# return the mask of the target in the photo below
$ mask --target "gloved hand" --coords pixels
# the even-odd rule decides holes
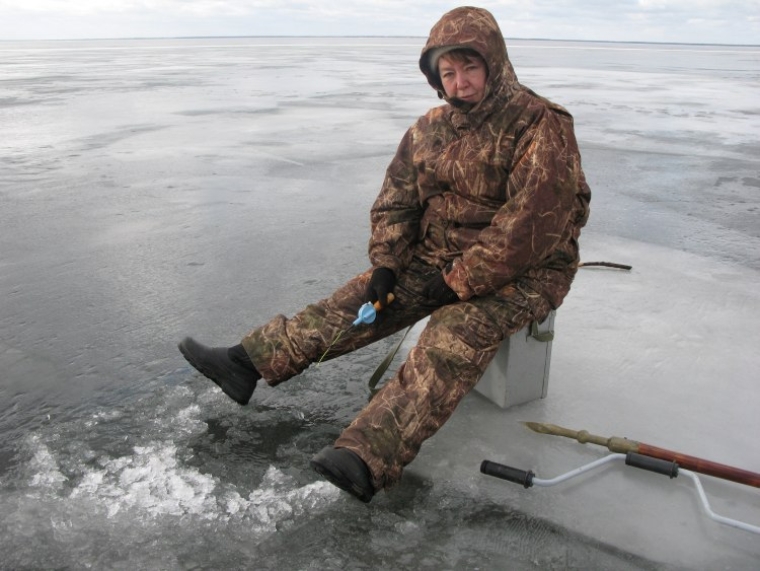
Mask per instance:
[[[447,305],[459,300],[458,296],[448,285],[444,279],[444,274],[442,271],[425,284],[421,293],[430,300],[442,305]]]
[[[382,308],[387,305],[388,294],[392,293],[396,283],[396,277],[393,271],[387,268],[381,267],[377,267],[373,272],[367,287],[364,301],[374,303],[379,301]]]

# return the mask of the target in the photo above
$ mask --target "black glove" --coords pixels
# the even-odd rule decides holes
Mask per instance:
[[[393,271],[387,268],[381,267],[377,267],[373,272],[367,287],[365,294],[365,302],[369,302],[373,303],[380,301],[381,308],[387,305],[388,295],[393,292],[396,282],[396,277]]]
[[[443,272],[441,272],[425,284],[422,291],[422,295],[440,305],[447,305],[459,300],[458,296],[448,285],[445,281]]]

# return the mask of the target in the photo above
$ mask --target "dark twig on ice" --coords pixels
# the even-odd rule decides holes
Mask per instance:
[[[584,262],[579,264],[579,267],[599,266],[618,269],[625,270],[631,270],[633,266],[627,265],[608,262]]]

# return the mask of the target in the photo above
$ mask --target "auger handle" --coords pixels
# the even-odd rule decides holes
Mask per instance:
[[[530,470],[526,471],[490,461],[484,460],[481,464],[480,471],[484,474],[502,479],[522,485],[527,489],[533,485],[533,477],[536,475]]]
[[[631,466],[669,476],[671,479],[677,477],[679,466],[675,461],[670,461],[656,458],[629,451],[626,455],[625,464]]]

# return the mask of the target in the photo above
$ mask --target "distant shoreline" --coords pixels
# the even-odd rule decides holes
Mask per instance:
[[[373,36],[369,35],[353,36],[305,35],[268,35],[238,36],[164,36],[92,38],[23,39],[0,39],[0,44],[19,42],[27,43],[36,42],[64,42],[119,41],[145,41],[168,40],[222,40],[245,39],[348,39],[387,39],[391,40],[408,39],[422,42],[426,41],[427,36]],[[566,43],[601,44],[617,44],[651,46],[683,46],[706,47],[755,48],[760,48],[760,44],[699,43],[687,42],[662,42],[640,41],[602,40],[592,40],[541,38],[536,37],[532,38],[505,37],[508,47],[510,42],[520,41]]]

